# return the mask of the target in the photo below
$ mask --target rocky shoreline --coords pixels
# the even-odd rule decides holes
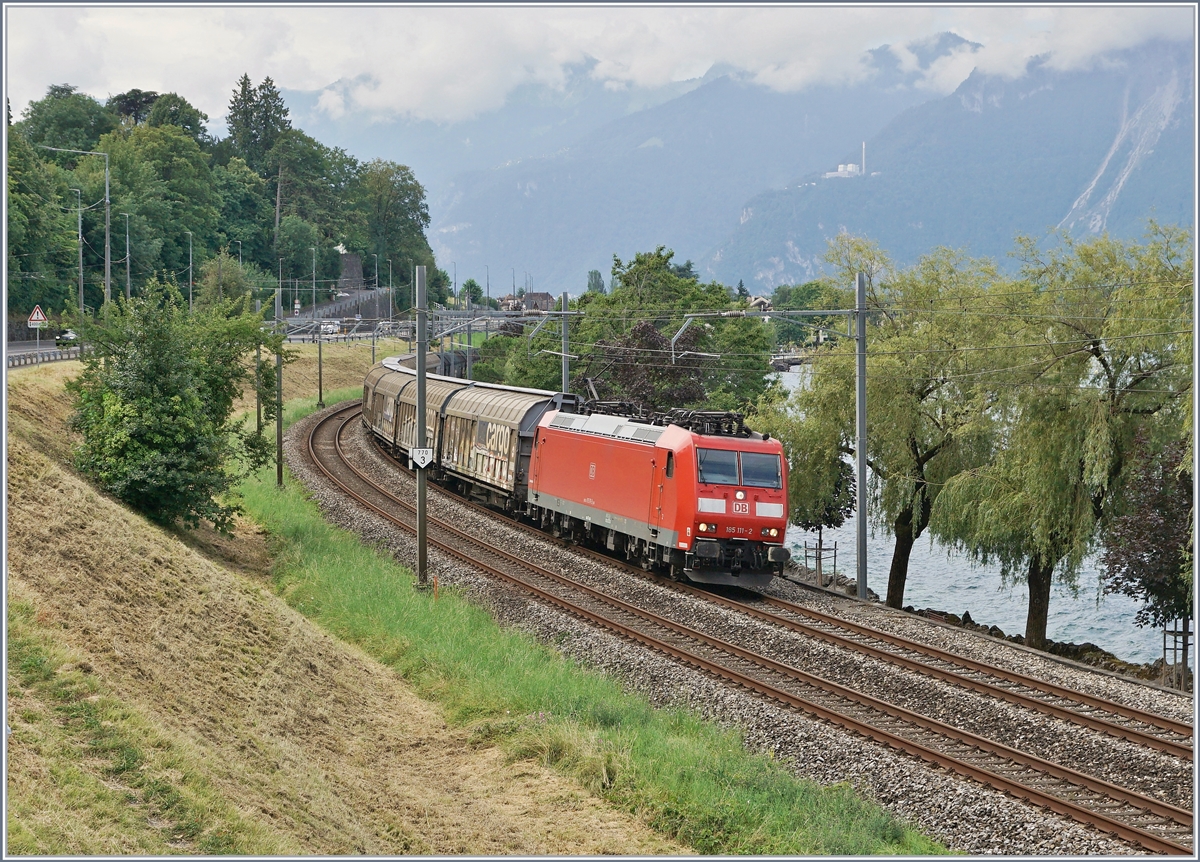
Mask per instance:
[[[1171,673],[1171,667],[1165,667],[1162,657],[1150,663],[1132,663],[1124,661],[1090,641],[1080,644],[1048,640],[1044,652],[1111,672],[1150,682],[1159,683]],[[908,604],[902,610],[910,614],[1024,646],[1026,641],[1022,634],[1007,634],[999,626],[976,623],[968,610],[959,615],[948,611],[930,608],[917,608]],[[790,561],[785,568],[784,577],[793,582],[816,586],[816,571]],[[852,597],[857,595],[856,580],[837,573],[832,582],[821,587],[836,593]],[[881,597],[868,588],[868,601],[881,602]],[[1188,687],[1192,684],[1192,674],[1188,670]]]

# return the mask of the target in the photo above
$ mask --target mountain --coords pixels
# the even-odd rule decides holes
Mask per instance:
[[[652,88],[613,89],[589,76],[594,62],[567,68],[561,88],[536,83],[519,86],[509,94],[502,108],[459,122],[441,122],[403,118],[377,121],[360,112],[347,112],[335,117],[318,106],[324,94],[331,91],[345,98],[359,80],[343,80],[316,91],[282,90],[293,123],[328,145],[339,146],[363,160],[378,157],[400,162],[412,168],[432,199],[441,196],[453,176],[469,171],[490,169],[518,160],[551,155],[605,124],[678,97],[719,76],[723,71],[716,67],[703,77]]]
[[[1063,72],[1038,62],[1016,81],[974,72],[952,95],[907,109],[867,142],[868,173],[864,176],[824,177],[836,167],[832,158],[824,171],[798,175],[785,189],[765,191],[744,203],[742,222],[701,260],[699,270],[728,284],[743,279],[759,293],[819,274],[827,239],[841,231],[868,236],[904,265],[939,244],[959,248],[975,256],[992,256],[1005,265],[1017,233],[1040,236],[1056,226],[1080,235],[1105,231],[1125,239],[1142,235],[1148,216],[1169,223],[1192,224],[1195,159],[1194,84],[1191,45],[1154,44],[1111,56],[1090,70]],[[855,148],[844,148],[837,158],[857,161]]]
[[[853,86],[814,86],[798,93],[779,93],[714,69],[699,86],[662,103],[605,122],[554,153],[462,173],[430,199],[430,242],[441,262],[454,261],[459,272],[478,273],[486,265],[497,270],[498,282],[523,284],[527,271],[536,290],[581,292],[589,269],[609,272],[614,254],[626,259],[661,244],[674,249],[678,260],[697,259],[737,227],[744,200],[764,189],[781,186],[792,177],[815,170],[879,132],[895,115],[934,96],[914,85],[931,62],[951,51],[975,47],[959,38],[946,34],[925,44],[922,69],[901,70],[894,54],[886,46],[869,54],[870,78]]]

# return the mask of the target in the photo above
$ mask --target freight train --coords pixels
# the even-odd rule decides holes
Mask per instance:
[[[663,415],[620,411],[564,393],[495,385],[430,374],[426,376],[426,445],[434,449],[431,478],[460,494],[535,523],[556,536],[620,554],[648,570],[661,570],[676,579],[756,588],[765,586],[791,556],[783,545],[787,520],[787,467],[780,442],[746,429],[738,414],[676,411]],[[416,373],[394,356],[374,366],[364,378],[363,423],[385,449],[405,459],[416,445]]]

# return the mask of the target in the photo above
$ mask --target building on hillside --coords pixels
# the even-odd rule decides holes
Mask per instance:
[[[769,311],[772,309],[772,305],[769,299],[761,296],[754,296],[748,301],[749,309],[757,311]]]
[[[556,298],[548,292],[532,292],[526,294],[524,298],[524,310],[529,311],[550,311],[554,309]]]
[[[521,297],[512,294],[508,294],[499,298],[499,310],[509,312],[519,312],[524,310],[524,305]]]
[[[338,283],[338,289],[343,291],[364,289],[361,257],[357,254],[342,252],[341,257],[341,271]]]
[[[837,171],[831,172],[826,172],[824,175],[825,178],[841,177],[856,177],[862,175],[861,168],[858,164],[839,164]]]

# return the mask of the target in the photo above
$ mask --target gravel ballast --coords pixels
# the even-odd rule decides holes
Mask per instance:
[[[825,784],[844,782],[957,851],[973,854],[1040,855],[1128,855],[1140,849],[1079,824],[848,733],[839,728],[728,687],[718,681],[516,593],[430,547],[430,574],[488,608],[502,624],[520,628],[565,654],[620,680],[630,690],[642,693],[657,705],[686,706],[722,724],[741,728],[749,747],[780,759],[799,776]],[[640,603],[656,597],[654,610],[686,624],[703,623],[705,629],[813,672],[853,674],[844,651],[720,609],[569,551],[551,539],[529,534],[450,500],[430,487],[429,513],[488,536],[511,552],[624,598],[636,590]],[[1017,737],[1032,730],[1042,746],[1038,754],[1099,774],[1142,775],[1136,790],[1191,807],[1191,766],[1181,769],[1178,760],[1078,728],[1063,730],[1061,721],[969,694],[956,687],[858,657],[859,672],[885,684],[871,693],[912,708],[923,696],[963,717],[960,726],[1004,724]],[[864,604],[776,579],[769,593],[857,622],[1143,709],[1191,720],[1191,701],[1170,692],[1052,660],[972,632],[954,630],[877,605]],[[303,443],[315,416],[294,425],[284,448],[291,473],[308,487],[329,521],[389,550],[405,565],[415,558],[415,539],[349,500],[312,469]],[[347,453],[371,478],[395,492],[412,496],[412,480],[384,459],[357,421],[347,440]]]

